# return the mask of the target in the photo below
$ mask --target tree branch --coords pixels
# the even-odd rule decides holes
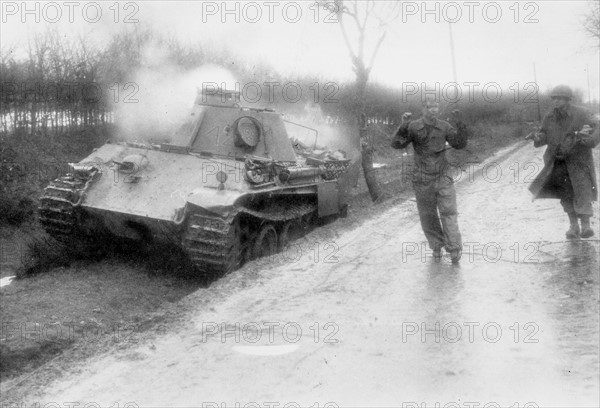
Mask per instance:
[[[379,39],[371,56],[368,67],[366,68],[370,71],[374,64],[374,62],[379,51],[380,47],[384,40],[386,36],[387,32],[383,32]]]
[[[342,11],[343,7],[342,5],[342,7],[338,7],[337,11],[338,13],[338,20],[340,25],[340,29],[342,33],[343,38],[349,53],[353,61],[357,59],[357,55],[354,52],[351,44],[349,40],[344,21],[344,12]]]

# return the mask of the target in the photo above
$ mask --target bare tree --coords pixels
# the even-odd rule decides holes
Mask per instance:
[[[372,68],[378,53],[387,33],[387,24],[397,18],[399,14],[399,2],[394,1],[358,0],[336,0],[332,2],[324,2],[323,6],[336,14],[344,41],[349,53],[355,74],[355,100],[352,106],[358,122],[362,157],[362,165],[367,186],[371,197],[374,202],[383,196],[382,189],[375,175],[373,167],[373,143],[368,131],[366,107],[366,90]]]
[[[0,131],[8,133],[9,125],[12,120],[9,116],[14,104],[14,97],[8,93],[8,87],[15,86],[18,78],[18,65],[14,59],[15,46],[2,44],[0,47],[0,82],[4,85],[1,87],[0,98]]]
[[[23,121],[26,129],[30,128],[32,136],[36,134],[36,130],[39,119],[38,115],[39,87],[47,78],[50,60],[49,59],[50,48],[51,48],[49,39],[40,34],[36,34],[28,44],[28,49],[29,57],[27,69],[28,80],[27,87],[31,94],[27,93],[24,99],[24,103],[29,105],[28,113],[29,117],[25,116]]]
[[[583,23],[583,27],[585,31],[589,34],[589,36],[596,40],[596,46],[600,47],[600,0],[591,0],[588,2],[589,10],[588,15],[584,17]]]

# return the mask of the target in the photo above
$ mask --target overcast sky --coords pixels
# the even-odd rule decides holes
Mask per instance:
[[[449,35],[451,25],[454,39],[457,81],[465,94],[470,88],[480,93],[486,83],[497,83],[505,89],[517,83],[523,97],[526,93],[525,84],[533,80],[533,64],[536,63],[538,83],[543,90],[563,82],[581,90],[587,98],[588,86],[588,71],[592,98],[599,98],[599,51],[582,27],[582,21],[588,9],[587,1],[524,1],[426,2],[427,14],[422,2],[401,2],[401,15],[391,24],[372,73],[372,79],[397,88],[410,87],[412,83],[439,83],[441,88],[454,80]],[[21,2],[3,1],[2,6],[2,45],[17,44],[24,45],[31,35],[53,26],[67,37],[83,33],[96,43],[105,42],[111,33],[138,25],[142,27],[150,26],[159,31],[173,35],[186,42],[207,41],[214,46],[225,45],[245,59],[268,62],[283,73],[308,72],[319,74],[326,81],[352,78],[353,74],[338,23],[324,10],[317,11],[313,1],[282,2],[274,1],[239,2],[175,2],[111,2],[27,2],[26,6],[30,12],[26,14]],[[378,31],[374,29],[368,33],[373,41]],[[468,86],[466,82],[479,83]]]

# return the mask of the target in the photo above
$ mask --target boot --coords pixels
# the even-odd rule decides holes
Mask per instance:
[[[566,233],[566,238],[569,239],[575,239],[579,238],[580,234],[580,229],[578,219],[576,214],[574,213],[568,213],[568,215],[570,223],[570,227],[569,229]]]
[[[461,258],[461,250],[459,249],[454,249],[450,251],[450,255],[452,263],[453,264],[458,264]]]
[[[590,225],[590,216],[588,215],[582,215],[580,216],[581,224],[581,237],[584,238],[589,238],[593,236],[594,232]]]

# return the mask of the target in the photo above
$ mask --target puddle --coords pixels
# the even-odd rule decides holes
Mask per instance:
[[[573,267],[578,266],[584,267],[598,262],[598,241],[594,240],[571,240],[573,241],[557,242],[552,242],[541,244],[538,248],[540,253],[552,256],[559,262],[568,264]]]
[[[9,277],[0,278],[0,287],[3,287],[9,285],[15,277],[16,276],[7,276]]]

